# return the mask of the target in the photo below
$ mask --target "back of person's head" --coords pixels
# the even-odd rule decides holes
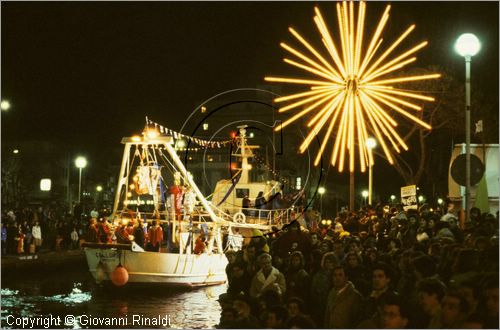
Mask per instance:
[[[325,266],[325,262],[329,261],[333,263],[334,265],[338,265],[339,263],[337,256],[332,252],[327,252],[322,256],[321,263],[321,267],[324,268]]]
[[[459,273],[463,273],[477,270],[478,264],[478,259],[477,252],[472,249],[461,249],[458,253],[455,260],[454,268],[454,272]]]
[[[427,255],[422,255],[413,259],[413,263],[414,269],[422,275],[422,277],[429,277],[435,275],[437,266],[436,263],[433,258]]]
[[[443,282],[435,278],[428,278],[421,280],[417,285],[417,292],[424,292],[430,295],[435,294],[437,297],[439,301],[444,297],[447,288]]]

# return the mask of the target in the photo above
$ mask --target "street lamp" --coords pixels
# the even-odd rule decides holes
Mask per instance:
[[[320,212],[322,216],[322,200],[323,196],[326,191],[327,190],[323,187],[319,187],[318,190],[319,195],[320,193]]]
[[[395,203],[394,202],[396,198],[396,196],[395,195],[391,195],[390,197],[391,203]]]
[[[373,186],[372,169],[373,165],[371,162],[369,165],[369,181],[368,200],[368,204],[371,205],[372,205],[372,184]],[[376,147],[377,143],[375,139],[371,137],[369,137],[366,141],[366,146],[370,151]]]
[[[87,163],[87,161],[85,157],[79,156],[75,159],[75,164],[78,169],[79,167],[79,182],[78,199],[78,203],[80,203],[81,199],[81,187],[82,169],[86,167]]]
[[[365,190],[362,191],[362,196],[364,199],[364,203],[366,206],[366,199],[369,195],[369,191]]]
[[[465,121],[466,137],[466,175],[465,198],[465,207],[466,219],[468,218],[470,206],[470,192],[471,188],[470,183],[470,114],[470,68],[471,58],[478,53],[481,47],[480,43],[477,37],[470,33],[465,33],[458,38],[455,44],[455,48],[456,52],[465,58],[466,68],[465,73],[466,111]]]
[[[438,200],[437,201],[439,205],[442,205],[444,202],[442,198],[438,198]]]
[[[0,103],[0,107],[2,111],[7,111],[9,110],[11,106],[9,101],[7,100],[2,100]]]

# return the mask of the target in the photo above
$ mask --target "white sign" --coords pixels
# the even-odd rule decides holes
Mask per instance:
[[[416,189],[416,185],[409,185],[411,186],[407,186],[401,187],[401,202],[405,211],[409,209],[418,209],[417,202]]]

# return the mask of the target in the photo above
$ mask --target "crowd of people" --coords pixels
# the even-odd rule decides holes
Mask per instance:
[[[221,313],[219,328],[499,328],[499,305],[498,286],[499,278],[498,215],[482,214],[478,208],[471,209],[469,218],[461,222],[450,202],[448,210],[432,209],[425,205],[416,210],[403,211],[401,206],[389,207],[380,205],[365,208],[357,212],[342,212],[332,221],[295,221],[284,230],[268,235],[256,235],[246,239],[242,249],[226,251],[229,262],[226,270],[228,281],[228,291],[219,297]]]
[[[88,218],[82,217],[75,217],[70,214],[64,212],[62,208],[55,206],[42,206],[38,207],[31,207],[15,208],[2,212],[1,220],[2,226],[1,238],[2,242],[2,255],[11,255],[32,254],[37,253],[41,250],[50,251],[60,251],[79,248],[80,244],[80,239],[86,235]]]

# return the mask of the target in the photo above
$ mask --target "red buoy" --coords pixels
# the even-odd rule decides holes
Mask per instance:
[[[111,274],[111,280],[113,284],[117,286],[121,286],[125,285],[128,281],[129,277],[128,270],[127,272],[126,268],[119,264]]]

